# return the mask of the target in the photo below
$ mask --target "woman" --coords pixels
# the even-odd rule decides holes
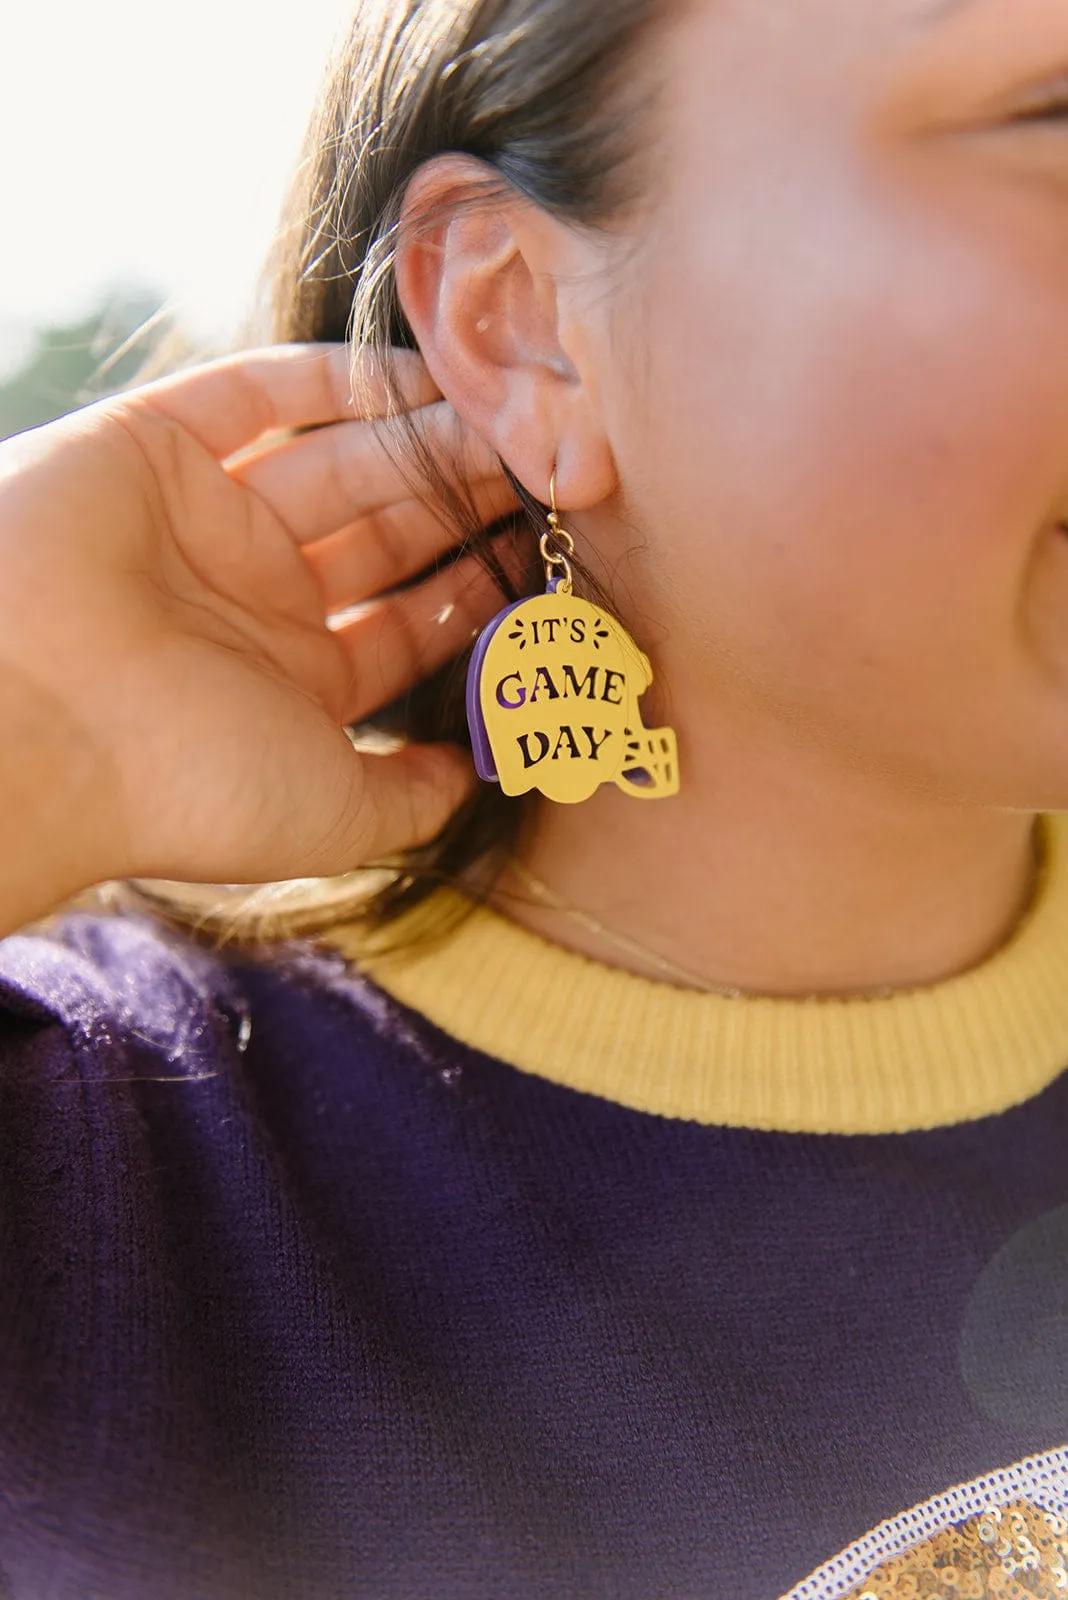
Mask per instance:
[[[1054,1596],[1068,1580],[1068,657],[1067,14],[1058,0],[689,0],[434,0],[360,8],[324,87],[273,264],[275,344],[151,382],[3,446],[0,687],[5,709],[0,1181],[3,1284],[0,1558],[13,1596],[486,1597]],[[649,664],[622,731],[640,752],[578,803],[503,784],[492,708],[535,682],[482,679],[505,607],[544,592],[597,605],[607,637]],[[103,882],[106,906],[67,903]]]

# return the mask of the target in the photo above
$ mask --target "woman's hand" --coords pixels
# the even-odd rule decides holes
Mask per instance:
[[[450,548],[450,535],[404,481],[381,445],[376,421],[353,419],[348,346],[308,344],[271,347],[224,357],[105,400],[0,444],[0,707],[5,728],[0,810],[22,819],[20,864],[0,876],[26,877],[18,913],[25,916],[106,877],[135,876],[234,883],[342,873],[374,857],[433,837],[477,781],[468,753],[448,745],[411,745],[385,756],[357,753],[345,731],[457,654],[505,601],[474,557],[466,556],[414,587],[386,596]],[[405,392],[445,464],[472,479],[487,523],[517,504],[493,454],[463,430],[415,354],[397,351]],[[329,424],[279,442],[280,429]],[[334,622],[335,614],[363,601],[360,613]]]

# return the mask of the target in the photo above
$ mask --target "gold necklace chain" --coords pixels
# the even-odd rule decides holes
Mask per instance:
[[[514,857],[508,857],[508,864],[525,882],[543,902],[560,911],[591,931],[609,940],[622,949],[650,960],[662,971],[684,979],[691,985],[704,991],[733,999],[744,998],[744,991],[734,987],[712,984],[707,979],[672,961],[668,958],[607,927],[590,913],[565,901],[552,890],[523,863]]]
[[[651,961],[663,972],[683,979],[693,987],[730,999],[759,998],[757,993],[714,983],[628,937],[608,928],[590,913],[563,900],[515,856],[508,856],[507,863],[544,903],[570,917],[589,930],[607,939],[623,950]],[[1032,835],[1032,873],[1029,903],[1017,926],[1017,931],[1034,911],[1037,889],[1048,860],[1048,843],[1044,818],[1039,817]],[[874,989],[855,993],[851,999],[883,999],[901,992],[892,986],[881,986]],[[824,996],[791,997],[817,999]]]

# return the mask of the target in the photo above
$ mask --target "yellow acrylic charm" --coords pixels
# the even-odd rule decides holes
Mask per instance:
[[[476,769],[485,781],[498,781],[506,794],[517,796],[534,789],[559,802],[580,802],[608,781],[637,798],[662,798],[679,792],[676,735],[672,728],[645,729],[637,702],[652,680],[651,663],[619,621],[597,606],[573,594],[570,556],[575,552],[571,534],[561,526],[555,501],[555,467],[550,480],[551,510],[539,543],[547,579],[546,593],[523,598],[502,609],[481,632],[469,664],[466,685],[466,708]],[[563,551],[550,548],[553,537],[561,543]]]
[[[535,788],[557,802],[578,802],[589,798],[602,783],[611,782],[635,798],[661,798],[677,793],[679,786],[675,731],[669,727],[645,729],[637,702],[652,680],[651,663],[619,621],[595,605],[571,593],[568,580],[552,578],[546,593],[527,597],[502,610],[483,631],[468,668],[467,709],[476,767],[482,779],[499,781],[505,794],[519,795]]]

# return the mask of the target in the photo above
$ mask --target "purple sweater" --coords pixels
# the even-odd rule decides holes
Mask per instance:
[[[1068,1071],[1039,1094],[999,1115],[915,1133],[852,1136],[764,1132],[649,1115],[539,1078],[458,1043],[342,960],[295,941],[265,957],[209,953],[142,918],[69,913],[56,931],[0,940],[0,1590],[5,1600],[729,1600],[901,1595],[1065,1597],[1068,1531]]]

